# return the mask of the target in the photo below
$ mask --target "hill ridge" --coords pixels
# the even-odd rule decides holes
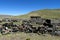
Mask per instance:
[[[46,9],[42,10],[36,10],[24,15],[18,16],[16,17],[19,18],[29,18],[31,16],[41,16],[43,18],[60,18],[60,9]]]

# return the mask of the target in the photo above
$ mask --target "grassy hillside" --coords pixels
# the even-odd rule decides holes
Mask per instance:
[[[45,10],[41,10],[33,11],[27,14],[19,16],[15,16],[18,18],[29,18],[31,16],[41,16],[43,18],[60,18],[60,9],[43,9]]]
[[[43,35],[39,35],[35,33],[28,33],[21,32],[17,33],[13,33],[5,35],[2,36],[0,33],[0,40],[24,40],[28,39],[33,40],[60,40],[60,37],[58,36],[53,36],[49,34],[45,34],[45,36]],[[44,9],[46,10],[41,10],[33,11],[27,14],[19,16],[14,16],[9,18],[29,18],[31,16],[41,16],[43,18],[60,18],[60,10],[56,9],[50,10],[52,9]],[[19,22],[14,22],[14,24],[22,24]],[[3,21],[3,23],[4,23],[4,22]],[[12,37],[12,35],[13,35],[13,36]]]

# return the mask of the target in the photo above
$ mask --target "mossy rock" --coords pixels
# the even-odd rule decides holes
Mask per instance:
[[[25,39],[28,40],[30,40],[30,38]]]

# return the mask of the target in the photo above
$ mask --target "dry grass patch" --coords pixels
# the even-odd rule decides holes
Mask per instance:
[[[0,40],[25,40],[29,38],[31,40],[60,40],[60,37],[56,36],[52,36],[47,34],[45,34],[45,36],[32,33],[25,33],[21,32],[23,33],[16,33],[4,35],[0,35]]]

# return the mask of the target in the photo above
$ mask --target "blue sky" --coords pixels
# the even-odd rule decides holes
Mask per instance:
[[[48,9],[53,9],[60,8],[60,0],[0,0],[0,14],[5,15],[21,15],[26,14],[30,12],[35,10]]]

